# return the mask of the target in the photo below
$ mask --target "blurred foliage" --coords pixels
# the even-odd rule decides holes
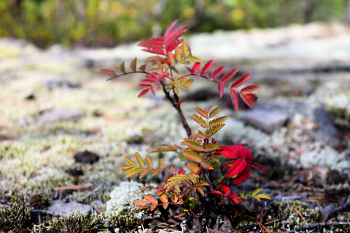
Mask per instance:
[[[197,31],[203,31],[210,32],[216,29],[234,30],[239,29],[246,29],[257,27],[261,28],[283,26],[293,23],[301,23],[305,22],[306,9],[308,9],[310,21],[319,21],[328,22],[339,21],[344,22],[347,0],[229,0],[114,0],[0,0],[0,37],[13,37],[22,38],[33,42],[41,48],[56,43],[60,43],[65,45],[102,46],[108,47],[121,43],[137,40],[154,36],[160,33],[160,28],[164,29],[174,20],[180,18],[182,23],[187,23]],[[307,2],[311,3],[311,7],[307,8]]]

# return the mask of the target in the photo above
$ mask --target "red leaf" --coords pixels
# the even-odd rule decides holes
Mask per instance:
[[[229,169],[227,173],[227,176],[230,177],[236,176],[241,173],[244,168],[245,170],[245,168],[247,164],[246,160],[245,160],[241,158],[237,158],[239,159],[235,160],[231,167]],[[249,169],[251,168],[248,165]]]
[[[267,172],[266,168],[258,163],[252,162],[250,162],[250,165],[252,165],[261,169],[266,172]]]
[[[242,202],[243,201],[238,198],[236,193],[233,193],[229,196],[231,199],[232,200],[236,203],[238,203],[238,204]]]
[[[177,40],[172,43],[168,46],[166,46],[166,51],[169,52],[173,51],[177,46],[183,42],[183,39],[179,40]]]
[[[214,71],[211,76],[211,80],[213,80],[217,78],[217,76],[218,78],[220,74],[224,71],[226,67],[225,66],[221,66],[216,69]]]
[[[217,152],[222,155],[223,155],[223,156],[228,158],[235,159],[238,155],[238,153],[236,153],[230,149],[235,146],[223,146],[220,148],[223,148],[219,151]]]
[[[144,80],[140,80],[140,82],[149,83],[154,83],[157,81],[150,79],[142,79]]]
[[[111,74],[115,71],[111,69],[101,69],[96,72],[102,73]]]
[[[147,51],[145,52],[153,53],[161,55],[165,55],[164,51],[162,50],[164,49],[157,48],[153,48],[149,47],[141,50],[143,51]]]
[[[231,85],[231,88],[237,88],[239,87],[247,81],[251,76],[251,74],[249,73],[247,73],[243,75]]]
[[[149,48],[154,48],[163,49],[164,37],[156,37],[158,38],[154,38],[148,39],[138,44],[138,46]]]
[[[232,69],[229,71],[222,77],[221,82],[224,83],[230,80],[238,71],[238,70],[239,69],[236,68]]]
[[[230,190],[229,187],[222,184],[219,184],[220,188],[224,191],[224,196],[228,196],[230,194]]]
[[[179,21],[179,19],[174,21],[173,21],[170,26],[169,26],[165,32],[164,37],[167,37],[169,34],[176,26]]]
[[[201,74],[202,75],[208,72],[214,63],[214,61],[213,60],[209,60],[202,69]]]
[[[224,196],[224,194],[219,191],[213,190],[214,191],[209,191],[213,194],[220,195]]]
[[[237,185],[242,183],[247,180],[251,172],[251,170],[250,166],[246,166],[244,170],[238,175],[234,182],[234,184],[238,184]]]
[[[231,97],[232,102],[234,107],[237,112],[239,108],[238,99],[237,92],[235,90],[231,89],[230,91]]]
[[[223,94],[224,94],[224,90],[225,86],[224,83],[218,82],[218,93],[220,98],[222,98]]]
[[[142,83],[137,86],[139,87],[151,87],[153,85],[149,84],[144,84]]]
[[[150,89],[148,88],[149,89],[145,89],[138,95],[138,99],[139,98],[148,93]]]
[[[243,94],[241,93],[240,95],[246,104],[251,108],[253,108],[253,104],[249,97],[248,98],[247,94]]]
[[[192,68],[193,73],[197,72],[200,67],[201,63],[194,63],[193,67]]]
[[[165,44],[167,48],[171,43],[172,43],[178,39],[181,35],[187,31],[186,27],[188,27],[188,25],[185,25],[181,26],[177,28],[168,34],[167,35],[165,38]]]
[[[243,146],[239,146],[235,145],[237,146],[229,146],[229,148],[232,152],[233,153],[238,155],[242,158],[244,158],[249,164],[252,160],[252,155],[251,151],[247,148]]]
[[[192,69],[186,66],[185,66],[188,71],[192,74],[195,73]]]
[[[186,172],[186,170],[182,170],[182,169],[178,171],[178,174],[185,174]]]
[[[153,76],[146,76],[147,80],[148,79],[158,80],[158,78]]]
[[[248,98],[249,98],[252,103],[255,103],[257,101],[258,97],[253,93],[246,93],[248,94],[243,94]]]
[[[150,89],[153,95],[155,96],[155,92],[153,86],[151,86]]]
[[[244,87],[241,91],[241,93],[246,93],[254,91],[259,89],[260,88],[256,85],[251,85]]]

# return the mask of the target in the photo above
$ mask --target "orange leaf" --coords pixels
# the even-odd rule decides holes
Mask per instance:
[[[144,200],[145,199],[150,202],[157,205],[158,204],[158,200],[151,196],[147,195],[148,196],[144,196]]]
[[[134,204],[143,205],[147,205],[148,203],[146,201],[142,200],[138,200],[134,201]]]
[[[152,204],[150,207],[150,211],[152,211],[156,208],[158,204]]]

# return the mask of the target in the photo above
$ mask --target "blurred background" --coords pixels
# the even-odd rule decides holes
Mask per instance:
[[[316,21],[329,23],[331,22],[350,23],[349,0],[250,0],[129,0],[38,0],[0,0],[0,37],[12,37],[24,39],[33,42],[36,46],[44,48],[50,45],[59,43],[68,46],[109,47],[119,44],[159,35],[174,19],[179,19],[184,24],[190,24],[190,32],[211,32],[218,29],[227,30],[280,27],[292,24],[304,24]]]

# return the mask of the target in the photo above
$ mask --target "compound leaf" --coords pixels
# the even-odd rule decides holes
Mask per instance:
[[[136,165],[132,160],[127,157],[125,157],[125,159],[131,166],[136,167]]]
[[[194,150],[201,151],[204,149],[203,146],[202,146],[199,144],[195,142],[189,141],[184,141],[180,144],[185,145]]]

